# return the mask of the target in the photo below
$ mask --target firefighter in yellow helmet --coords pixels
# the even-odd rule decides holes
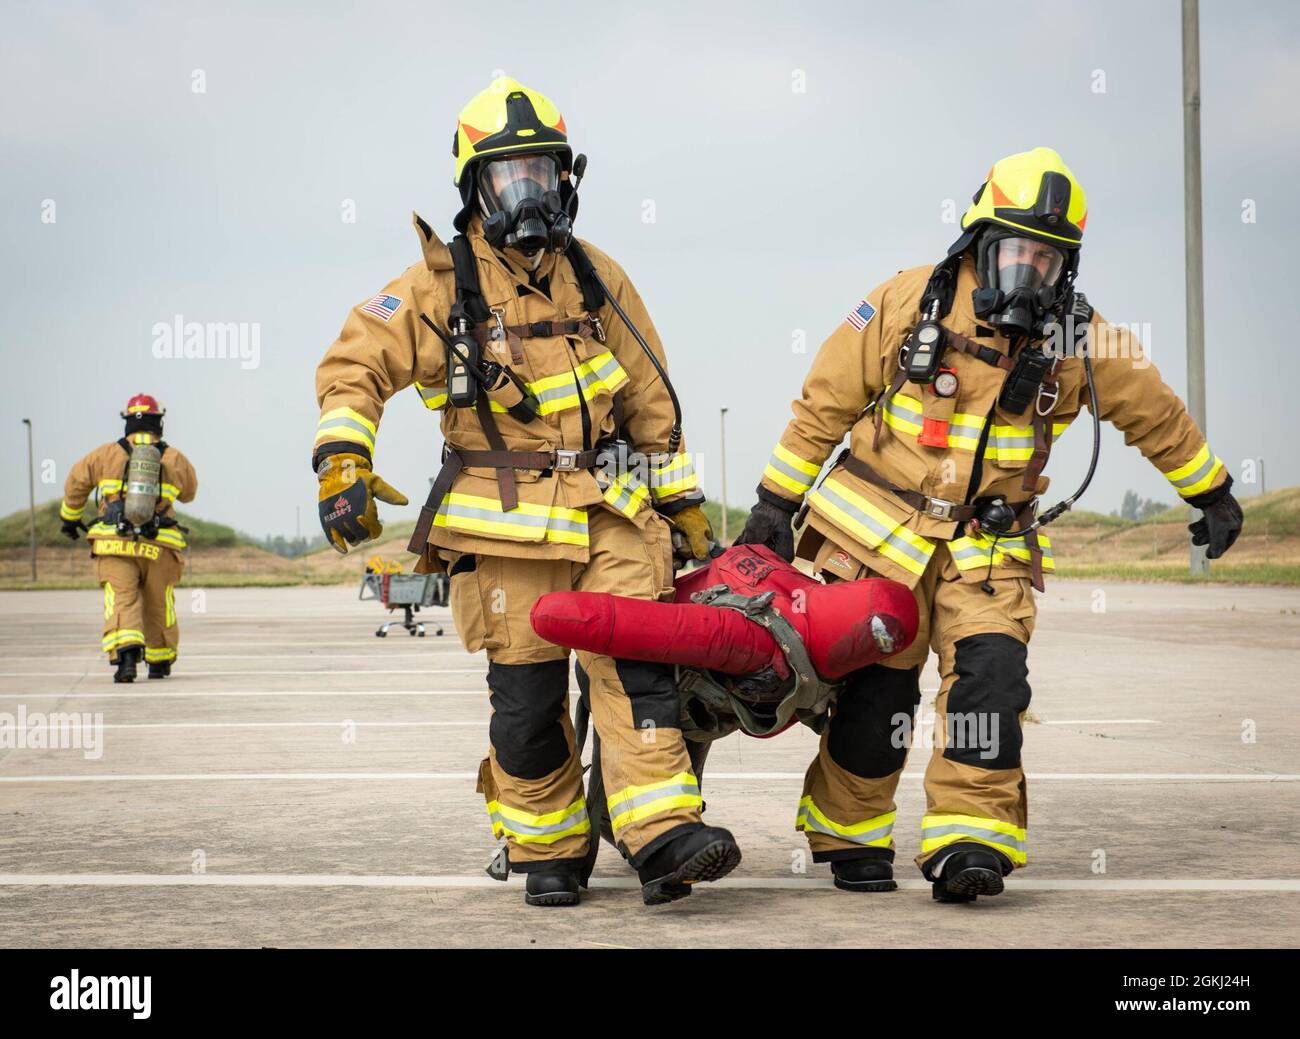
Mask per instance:
[[[449,247],[416,215],[423,259],[354,309],[317,370],[317,394],[321,412],[313,456],[323,529],[340,552],[380,534],[376,500],[405,505],[407,499],[374,474],[371,464],[385,401],[409,385],[441,416],[445,457],[409,546],[421,571],[448,570],[455,623],[467,651],[487,650],[491,749],[478,774],[494,834],[506,840],[509,868],[527,874],[526,902],[539,906],[577,903],[581,868],[591,835],[569,706],[568,652],[539,638],[528,623],[531,606],[542,593],[565,590],[605,591],[654,599],[671,596],[675,544],[685,556],[706,559],[712,538],[692,462],[680,442],[680,423],[661,345],[640,296],[618,263],[571,233],[584,157],[574,160],[561,114],[547,97],[503,76],[470,101],[460,114],[454,138],[455,177],[462,203]],[[703,825],[700,791],[679,726],[677,695],[670,667],[578,653],[600,742],[609,813],[617,844],[640,876],[647,905],[684,897],[693,882],[716,879],[735,867],[741,855],[728,831]]]
[[[177,656],[179,637],[173,590],[183,573],[186,530],[175,521],[174,502],[192,502],[198,490],[194,468],[182,453],[162,440],[163,408],[151,395],[134,395],[121,415],[125,422],[124,436],[94,450],[73,465],[67,477],[60,513],[63,534],[74,542],[85,529],[104,598],[103,649],[115,669],[114,682],[134,682],[141,660],[147,663],[149,679],[166,679]],[[95,519],[86,527],[82,515],[92,494],[95,499]]]
[[[759,499],[738,542],[766,544],[789,558],[795,554],[792,527],[802,502],[806,517],[796,552],[828,581],[878,574],[911,585],[920,607],[920,633],[909,651],[849,676],[805,780],[796,826],[807,833],[815,861],[830,862],[838,888],[860,891],[893,890],[895,797],[919,700],[918,676],[930,648],[937,654],[941,683],[935,705],[934,748],[925,778],[927,801],[918,863],[940,901],[964,901],[1001,892],[1005,875],[1028,862],[1027,812],[1021,722],[1030,700],[1026,661],[1043,574],[1053,568],[1051,542],[1033,523],[1051,447],[1086,407],[1116,426],[1203,516],[1192,524],[1193,539],[1215,559],[1230,547],[1241,529],[1241,512],[1230,492],[1232,479],[1180,402],[1125,329],[1108,325],[1073,287],[1087,214],[1084,190],[1054,150],[1038,148],[996,162],[962,219],[962,233],[942,262],[904,271],[870,292],[822,346],[757,488]],[[847,432],[851,440],[819,485],[817,475]],[[1089,395],[1087,356],[1095,373],[1095,399]]]

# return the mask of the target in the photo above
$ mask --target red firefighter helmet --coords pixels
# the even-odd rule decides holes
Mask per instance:
[[[137,394],[129,400],[125,410],[120,414],[123,419],[138,415],[165,415],[165,410],[154,397],[146,394]]]

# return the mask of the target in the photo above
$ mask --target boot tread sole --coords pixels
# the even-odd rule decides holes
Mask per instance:
[[[695,853],[672,874],[646,883],[643,887],[643,899],[646,905],[662,904],[686,897],[691,894],[691,885],[698,882],[708,882],[720,879],[732,871],[740,862],[742,857],[740,849],[732,842],[720,839],[709,844]]]
[[[1005,887],[1003,878],[999,872],[983,867],[966,867],[935,886],[935,898],[940,901],[955,901],[959,902],[974,901],[979,894],[989,896],[1000,894]],[[945,898],[945,895],[954,897]]]

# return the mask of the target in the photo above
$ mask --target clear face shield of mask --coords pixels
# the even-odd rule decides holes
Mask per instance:
[[[556,158],[549,154],[508,156],[485,163],[479,173],[478,184],[484,219],[484,231],[489,243],[498,248],[511,248],[531,257],[551,245],[552,232],[562,212],[559,193],[560,169]]]
[[[1031,238],[1011,236],[996,239],[987,246],[986,268],[988,280],[983,282],[986,287],[996,288],[1006,296],[1018,290],[1028,290],[1035,293],[1041,288],[1055,288],[1065,264],[1065,256],[1062,250]]]
[[[977,305],[977,314],[1009,334],[1036,334],[1054,299],[1067,260],[1063,250],[1033,238],[1011,235],[998,235],[980,246],[977,266],[981,288],[977,293],[981,305]]]

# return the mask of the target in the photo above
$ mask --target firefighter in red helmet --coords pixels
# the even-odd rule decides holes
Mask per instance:
[[[85,529],[105,603],[102,647],[115,669],[114,682],[133,682],[141,659],[147,663],[149,679],[166,678],[176,657],[179,638],[173,590],[182,573],[186,531],[175,520],[174,502],[191,502],[197,491],[197,476],[188,458],[161,438],[164,410],[153,396],[138,394],[131,398],[121,416],[125,422],[124,436],[93,450],[70,468],[60,512],[63,534],[75,541]],[[94,515],[87,524],[82,515],[93,493],[95,502]]]

